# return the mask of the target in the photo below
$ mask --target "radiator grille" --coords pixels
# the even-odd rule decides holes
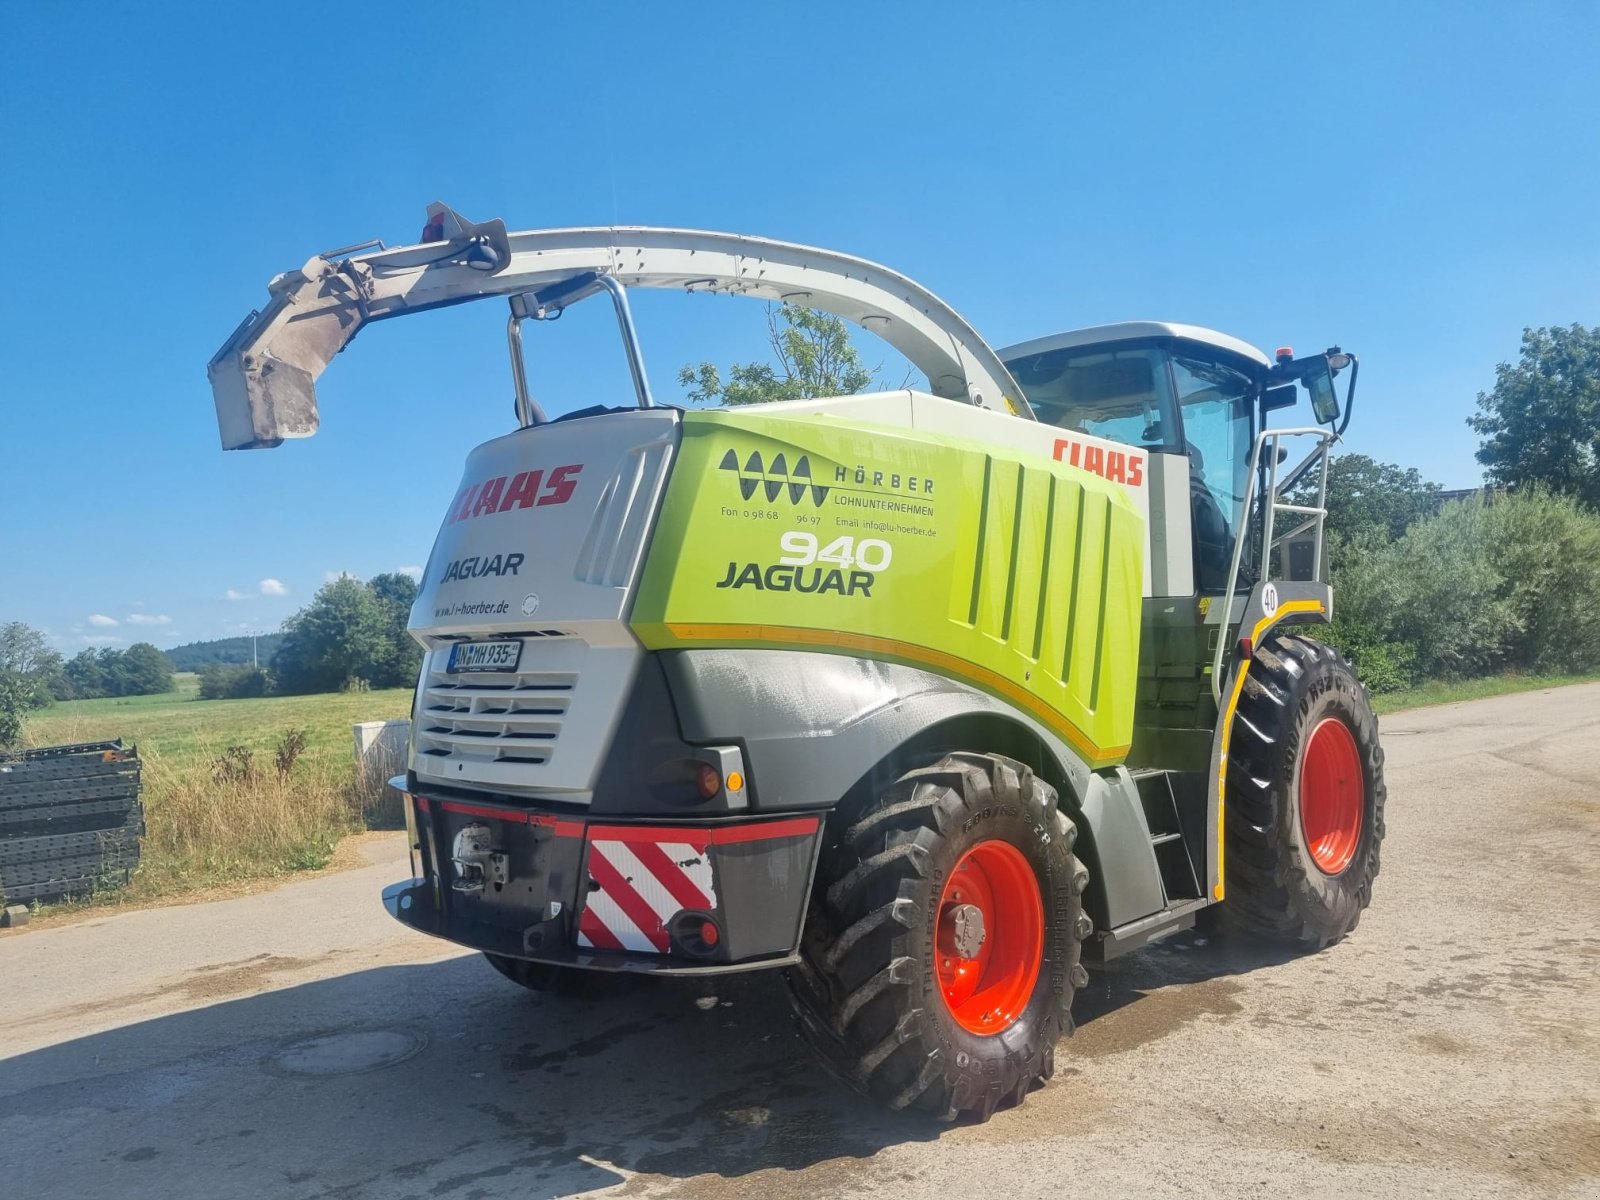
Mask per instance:
[[[430,670],[426,677],[415,743],[417,754],[441,759],[540,764],[549,761],[559,738],[579,673],[573,671],[479,672],[450,673]]]

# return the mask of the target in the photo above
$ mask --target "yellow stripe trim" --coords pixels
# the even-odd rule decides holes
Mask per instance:
[[[1221,902],[1225,894],[1225,782],[1233,719],[1252,660],[1245,660],[1241,664],[1222,717],[1221,749],[1217,785],[1218,790],[1217,821],[1217,881],[1213,890],[1214,899]],[[1283,602],[1272,616],[1261,618],[1250,634],[1252,648],[1257,644],[1263,632],[1286,615],[1304,612],[1323,613],[1324,609],[1321,603],[1315,600],[1295,600]]]
[[[646,635],[651,628],[664,631],[674,641],[692,643],[726,642],[775,648],[810,646],[836,652],[849,651],[930,667],[993,693],[1023,709],[1072,745],[1095,769],[1123,761],[1131,746],[1101,747],[1042,699],[989,668],[938,650],[893,639],[840,631],[755,624],[668,623],[640,626],[637,631]]]

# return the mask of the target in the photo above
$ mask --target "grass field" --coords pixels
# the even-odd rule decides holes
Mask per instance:
[[[140,899],[325,866],[340,838],[365,827],[377,794],[357,784],[352,724],[408,716],[411,689],[241,700],[200,701],[196,676],[179,675],[177,692],[156,696],[65,702],[31,716],[24,731],[27,744],[44,745],[116,739],[138,744],[142,761],[147,831],[139,872],[118,899]],[[304,741],[285,772],[279,769],[278,752],[286,741]]]

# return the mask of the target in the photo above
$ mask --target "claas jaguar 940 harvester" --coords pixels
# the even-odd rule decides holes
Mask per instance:
[[[224,448],[267,448],[317,431],[316,378],[366,324],[490,297],[506,298],[516,427],[471,451],[422,577],[409,628],[424,650],[403,788],[415,876],[384,891],[387,911],[413,929],[477,949],[515,983],[554,992],[596,970],[686,975],[784,969],[802,1032],[836,1073],[889,1106],[981,1120],[1048,1078],[1086,967],[1192,925],[1210,905],[1233,929],[1314,949],[1345,936],[1368,903],[1383,834],[1382,749],[1367,696],[1343,658],[1307,633],[1332,616],[1321,543],[1328,448],[1349,418],[1357,363],[1342,351],[1269,357],[1241,341],[1191,326],[1138,322],[1045,337],[996,353],[959,315],[920,285],[882,266],[828,251],[744,236],[652,228],[577,228],[514,233],[433,205],[421,245],[332,251],[270,281],[270,302],[239,327],[208,366]],[[642,287],[737,295],[828,311],[886,339],[926,377],[927,387],[706,411],[654,399],[627,298]],[[614,306],[634,394],[550,418],[528,388],[522,330],[589,298]],[[1272,429],[1268,414],[1295,405],[1304,388],[1315,423]]]

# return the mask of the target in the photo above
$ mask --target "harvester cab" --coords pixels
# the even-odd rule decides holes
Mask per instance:
[[[801,1030],[838,1075],[894,1107],[983,1118],[1050,1076],[1084,966],[1189,926],[1210,906],[1242,932],[1314,948],[1345,935],[1370,899],[1385,800],[1375,719],[1348,665],[1302,629],[1332,614],[1320,549],[1327,448],[1340,415],[1332,376],[1355,362],[1337,351],[1300,360],[1189,326],[1142,323],[1057,335],[998,353],[934,294],[886,268],[833,252],[734,235],[640,228],[511,232],[432,206],[422,246],[346,248],[272,280],[269,306],[245,319],[209,366],[224,448],[265,448],[317,430],[317,376],[367,323],[481,298],[506,298],[516,426],[472,452],[443,517],[409,623],[423,651],[404,791],[413,873],[384,891],[387,910],[411,928],[481,950],[498,971],[529,989],[559,991],[585,971],[693,974],[784,969]],[[928,388],[688,411],[656,401],[626,294],[635,286],[734,294],[825,309],[885,338],[927,376]],[[634,394],[552,419],[533,397],[522,352],[523,328],[594,296],[613,306]],[[1267,429],[1266,413],[1295,402],[1304,385],[1321,425]],[[1312,443],[1287,471],[1283,442]]]

